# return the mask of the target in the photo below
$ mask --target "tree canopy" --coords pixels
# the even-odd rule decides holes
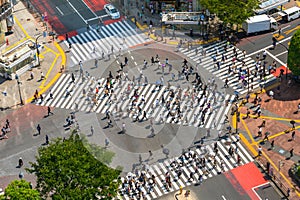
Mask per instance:
[[[297,30],[295,34],[293,36],[290,43],[288,53],[288,57],[287,64],[288,68],[292,71],[293,75],[298,76],[300,76],[300,61],[299,57],[300,53],[300,30]]]
[[[206,9],[208,9],[211,13],[215,13],[221,21],[222,21],[226,24],[241,24],[248,18],[254,15],[254,10],[258,7],[259,3],[259,0],[241,0],[237,1],[229,0],[198,0],[200,5]]]
[[[5,190],[4,195],[0,197],[1,200],[7,199],[16,200],[40,200],[41,198],[39,193],[36,189],[32,189],[30,183],[24,180],[14,180],[9,184]]]
[[[34,173],[37,177],[37,188],[44,198],[50,196],[54,199],[95,199],[100,196],[103,199],[110,199],[117,195],[117,190],[121,181],[118,178],[120,174],[120,170],[110,168],[104,163],[98,160],[91,152],[91,151],[104,158],[105,162],[110,162],[111,160],[112,153],[107,153],[107,151],[94,145],[92,146],[85,144],[78,134],[74,133],[67,139],[63,140],[59,138],[51,142],[48,146],[39,148],[35,163],[31,163],[31,168],[27,169],[30,173]]]

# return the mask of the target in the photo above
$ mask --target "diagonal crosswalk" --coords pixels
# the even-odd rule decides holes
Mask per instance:
[[[112,53],[112,45],[114,53],[119,51],[120,48],[122,52],[123,51],[133,46],[140,44],[145,43],[150,41],[150,39],[145,37],[144,33],[139,33],[125,20],[123,20],[103,26],[97,31],[96,29],[92,29],[86,32],[79,34],[68,39],[68,41],[65,40],[64,42],[68,47],[71,42],[71,48],[70,50],[71,54],[70,58],[73,64],[77,64],[81,61],[84,61],[103,56],[102,55],[102,51],[105,55],[108,53]]]
[[[71,74],[62,74],[58,80],[48,93],[43,99],[39,99],[34,103],[38,105],[91,112],[102,113],[110,112],[125,115],[135,119],[137,116],[141,116],[138,112],[138,107],[142,112],[146,111],[147,118],[153,118],[154,121],[179,124],[207,128],[216,128],[220,129],[224,121],[224,115],[228,112],[235,96],[218,92],[206,91],[204,96],[204,91],[186,88],[181,88],[173,86],[169,88],[165,86],[160,87],[154,84],[135,85],[132,81],[117,80],[113,80],[113,91],[109,95],[105,95],[105,87],[107,79],[103,78],[95,79],[94,77],[76,76],[74,83]],[[180,109],[180,117],[174,117],[176,114]],[[162,103],[162,97],[166,102]],[[135,92],[139,95],[134,96]],[[173,91],[174,97],[171,96]],[[167,103],[169,106],[167,109]],[[180,105],[178,103],[179,99]]]
[[[265,84],[272,81],[276,79],[272,74],[268,75],[264,78],[260,79],[260,75],[263,71],[262,66],[256,66],[256,62],[250,57],[246,55],[239,49],[231,45],[227,45],[225,41],[219,42],[209,46],[203,47],[198,47],[194,49],[180,48],[179,49],[182,53],[197,63],[199,67],[204,68],[223,81],[228,80],[228,86],[241,94],[246,94],[248,91],[248,87],[247,83],[249,82],[250,90],[253,86],[253,90],[260,88],[260,84]],[[220,66],[218,69],[217,63],[220,62]],[[248,70],[250,75],[248,80]],[[229,74],[229,67],[231,71]],[[236,59],[233,58],[237,55]]]
[[[119,192],[121,199],[155,199],[171,192],[178,191],[182,185],[182,187],[188,186],[192,184],[198,184],[203,181],[219,174],[230,170],[241,165],[243,165],[253,161],[253,159],[247,151],[240,143],[234,135],[232,135],[225,139],[222,139],[214,143],[194,149],[184,153],[178,157],[168,159],[150,166],[146,166],[144,170],[133,173],[129,172],[126,176],[121,178],[122,182]],[[170,187],[167,183],[168,176],[170,181]],[[232,154],[229,153],[231,148],[233,152]]]

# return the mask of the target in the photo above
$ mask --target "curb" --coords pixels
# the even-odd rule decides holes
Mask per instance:
[[[39,91],[39,94],[42,94],[46,92],[57,80],[60,76],[61,76],[62,72],[58,72],[50,82]],[[59,56],[57,57],[61,56],[62,57],[61,66],[66,66],[66,57],[65,53],[60,45],[56,42],[54,42],[54,46],[56,47],[59,52]],[[33,96],[31,97],[25,101],[25,103],[29,103],[33,101],[34,97]]]

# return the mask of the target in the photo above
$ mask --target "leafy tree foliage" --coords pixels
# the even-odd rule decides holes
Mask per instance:
[[[38,156],[35,163],[31,163],[31,168],[27,169],[30,173],[34,173],[37,177],[37,187],[44,198],[50,196],[54,199],[96,199],[100,197],[103,199],[110,199],[117,195],[117,190],[120,183],[119,176],[121,171],[110,168],[104,163],[100,162],[96,157],[92,155],[89,149],[92,150],[100,155],[106,157],[104,161],[109,162],[108,156],[103,149],[101,150],[95,146],[90,146],[87,148],[88,145],[83,143],[78,134],[73,133],[69,138],[64,140],[60,139],[56,139],[55,141],[51,142],[49,146],[39,148],[38,152]]]
[[[290,43],[288,53],[288,58],[287,62],[288,68],[292,71],[293,75],[298,76],[300,76],[300,61],[299,57],[300,53],[300,30],[297,30],[295,34],[293,36]]]
[[[39,193],[36,189],[32,189],[30,183],[24,180],[14,180],[9,184],[5,190],[4,196],[0,196],[0,199],[2,200],[6,199],[17,200],[40,200],[41,198]]]
[[[210,13],[215,13],[218,17],[222,21],[226,24],[241,24],[248,18],[254,15],[254,9],[256,9],[257,8],[259,4],[259,0],[240,0],[236,1],[230,0],[198,0],[200,5],[202,5],[205,9],[209,9]]]

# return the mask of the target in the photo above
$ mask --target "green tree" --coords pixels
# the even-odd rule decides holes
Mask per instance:
[[[300,53],[300,30],[297,30],[295,34],[293,36],[290,43],[288,53],[288,58],[287,62],[288,68],[292,71],[293,75],[298,76],[300,76],[300,61],[299,57]]]
[[[24,180],[14,180],[9,184],[5,190],[4,195],[1,197],[0,198],[2,200],[6,199],[15,200],[40,200],[41,198],[39,193],[36,189],[32,189],[30,183]]]
[[[246,19],[254,15],[254,10],[258,7],[259,3],[259,0],[241,0],[237,1],[229,0],[198,0],[200,5],[206,9],[208,9],[211,13],[215,13],[218,17],[220,20],[224,22],[224,24],[228,24],[232,25],[235,24],[239,25],[243,23]]]
[[[37,187],[44,198],[50,196],[54,199],[95,199],[100,196],[103,199],[110,199],[117,195],[117,190],[121,181],[118,178],[120,174],[120,170],[110,168],[104,163],[99,161],[89,150],[96,152],[101,156],[106,158],[106,162],[109,162],[108,156],[103,149],[99,150],[95,145],[89,146],[82,141],[78,134],[74,133],[67,139],[63,140],[59,138],[51,142],[49,146],[38,148],[38,155],[35,163],[31,163],[31,168],[27,169],[30,173],[34,173],[37,177]]]

